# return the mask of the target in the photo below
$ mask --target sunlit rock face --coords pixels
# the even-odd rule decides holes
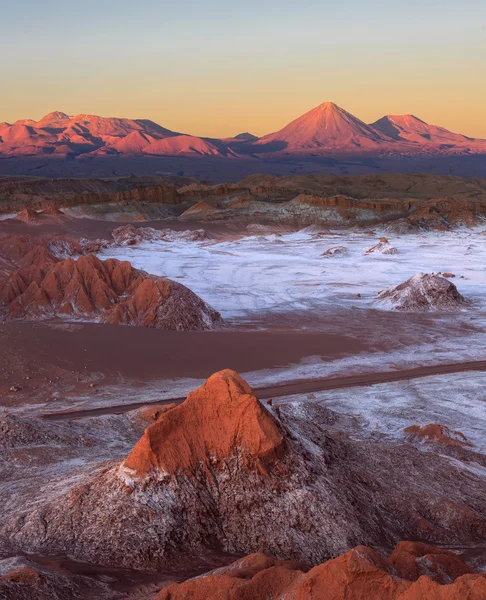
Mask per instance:
[[[22,506],[2,526],[1,534],[16,550],[69,555],[81,560],[119,567],[161,569],[179,564],[184,556],[203,555],[216,545],[224,552],[240,555],[262,550],[278,559],[297,560],[308,566],[317,565],[362,543],[390,548],[402,539],[419,538],[440,545],[481,544],[486,541],[485,478],[474,477],[442,452],[423,452],[410,443],[394,444],[352,438],[342,432],[347,418],[323,407],[301,402],[286,404],[262,404],[245,381],[231,369],[214,374],[179,406],[167,407],[149,416],[152,422],[122,462],[108,464],[80,483],[74,481],[64,489],[53,489],[40,504]]]
[[[367,546],[359,546],[310,570],[296,562],[276,560],[262,554],[252,554],[229,565],[197,578],[178,584],[172,584],[158,594],[157,600],[200,600],[221,597],[231,600],[249,599],[256,600],[280,600],[287,597],[296,600],[359,600],[371,598],[382,598],[388,600],[423,600],[427,599],[448,600],[463,598],[470,600],[482,600],[486,592],[486,576],[477,572],[451,552],[419,543],[400,542],[386,560]]]
[[[5,320],[21,319],[42,320],[57,318],[94,322],[143,326],[174,330],[195,330],[210,329],[221,322],[221,316],[196,295],[183,285],[162,277],[153,276],[133,268],[129,262],[110,259],[103,261],[91,254],[76,259],[70,258],[50,264],[44,261],[22,269],[14,270],[6,279],[0,293],[0,316]]]

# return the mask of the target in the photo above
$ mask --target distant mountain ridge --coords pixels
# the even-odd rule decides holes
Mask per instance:
[[[109,118],[85,114],[70,116],[60,110],[50,113],[38,121],[29,119],[8,123],[0,123],[0,157],[48,157],[151,156],[226,157],[237,158],[246,156],[271,158],[283,155],[346,155],[401,156],[486,154],[486,140],[470,138],[438,126],[428,124],[413,115],[387,115],[369,125],[332,102],[326,102],[299,117],[278,131],[259,138],[247,133],[224,139],[198,137],[172,131],[146,119]]]

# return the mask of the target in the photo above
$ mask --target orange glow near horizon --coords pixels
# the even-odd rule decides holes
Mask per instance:
[[[463,74],[464,82],[451,90],[448,78],[435,77],[422,82],[415,81],[417,89],[407,85],[406,81],[392,83],[389,76],[387,86],[383,87],[379,75],[373,80],[354,77],[350,83],[344,75],[336,74],[333,82],[329,79],[325,85],[307,80],[302,72],[293,77],[288,74],[280,80],[275,76],[270,82],[262,74],[259,83],[255,85],[258,93],[243,93],[242,85],[224,78],[224,86],[216,79],[197,85],[177,81],[166,90],[159,89],[157,82],[142,82],[123,93],[123,84],[114,80],[97,94],[84,90],[75,91],[70,86],[38,90],[43,83],[32,78],[21,86],[14,98],[4,97],[0,100],[0,121],[12,122],[19,119],[40,119],[47,113],[58,110],[71,114],[89,113],[107,117],[147,118],[169,129],[204,137],[229,137],[245,131],[259,136],[279,130],[288,123],[324,101],[332,101],[368,124],[387,114],[412,114],[427,122],[472,137],[486,138],[486,123],[483,100],[486,96],[486,78],[470,80]],[[294,82],[289,90],[289,80]]]
[[[169,129],[204,137],[229,137],[245,131],[260,136],[281,129],[287,123],[325,101],[332,101],[369,124],[387,114],[413,114],[425,121],[473,137],[486,137],[484,103],[486,93],[486,3],[475,0],[410,0],[406,3],[376,0],[364,4],[354,0],[344,0],[339,4],[304,0],[297,5],[287,0],[226,4],[223,0],[164,2],[141,0],[136,10],[127,0],[120,0],[114,5],[87,0],[79,5],[52,0],[47,7],[33,0],[21,0],[6,7],[0,23],[0,73],[0,122],[41,117],[57,109],[70,114],[89,113],[104,116],[151,119]],[[84,22],[91,9],[97,15],[88,29]]]

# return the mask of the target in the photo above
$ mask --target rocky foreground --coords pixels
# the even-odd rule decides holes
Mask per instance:
[[[215,598],[224,598],[228,600],[372,600],[481,600],[486,597],[486,575],[477,573],[451,552],[419,543],[401,542],[387,559],[365,546],[359,546],[338,557],[310,570],[295,562],[276,560],[262,554],[253,554],[206,575],[181,584],[170,585],[157,596],[155,600],[209,600]]]
[[[473,466],[483,456],[469,448],[442,442],[454,434],[441,427],[439,437],[420,433],[395,445],[349,435],[351,420],[323,407],[301,402],[280,405],[260,403],[247,383],[233,371],[225,370],[212,376],[180,405],[164,406],[143,417],[154,419],[124,460],[106,463],[100,471],[50,487],[48,483],[35,503],[20,501],[6,516],[0,530],[0,544],[14,556],[24,552],[55,556],[66,554],[78,560],[113,567],[159,571],[174,568],[189,557],[206,556],[214,549],[237,556],[258,552],[277,558],[252,557],[220,572],[162,590],[159,599],[206,598],[296,598],[376,598],[408,600],[419,598],[483,598],[485,579],[450,552],[430,547],[482,547],[486,542],[486,482]],[[18,454],[26,443],[58,435],[71,440],[69,428],[37,423],[35,419],[9,419],[3,425],[5,443]],[[400,545],[388,560],[383,558],[400,540],[421,539],[429,545]],[[73,448],[88,442],[79,435],[72,438]],[[421,447],[424,439],[431,441],[426,451]],[[297,565],[277,561],[299,561]]]

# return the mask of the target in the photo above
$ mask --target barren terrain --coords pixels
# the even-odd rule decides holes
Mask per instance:
[[[388,600],[483,598],[486,538],[484,410],[486,299],[486,183],[443,176],[257,177],[219,187],[186,179],[76,181],[17,178],[0,181],[0,277],[2,284],[0,315],[0,505],[0,595],[4,598],[104,598],[147,599],[212,598],[225,590],[227,599],[306,597],[324,598],[331,581],[348,582],[332,598],[382,593]],[[235,561],[228,569],[176,584]],[[108,318],[120,305],[123,319]],[[213,311],[210,323],[200,311]]]

